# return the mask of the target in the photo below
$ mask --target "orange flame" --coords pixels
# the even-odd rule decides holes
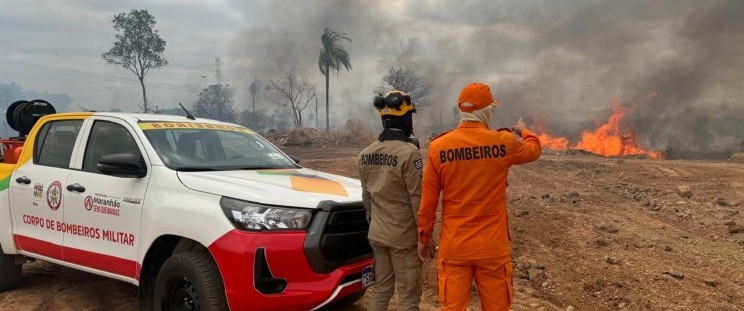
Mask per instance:
[[[617,105],[612,105],[613,113],[605,124],[600,125],[597,129],[591,132],[587,131],[582,132],[581,137],[581,141],[575,148],[598,154],[608,156],[646,154],[646,151],[636,146],[636,137],[632,132],[629,127],[623,120],[627,112],[627,108]]]
[[[652,159],[662,159],[662,155],[660,151],[653,150],[649,151],[643,149],[637,146],[636,137],[629,125],[624,120],[629,108],[621,106],[618,102],[612,102],[610,106],[613,112],[605,124],[599,124],[595,131],[584,130],[581,135],[581,141],[572,148],[583,150],[605,156],[640,155],[646,155]],[[569,142],[566,138],[558,137],[553,137],[545,133],[540,126],[538,128],[538,138],[544,148],[555,150],[564,150],[570,148]]]
[[[561,150],[565,150],[569,148],[570,143],[568,139],[561,137],[554,137],[544,132],[543,128],[539,128],[537,136],[543,148],[550,149],[556,151]]]

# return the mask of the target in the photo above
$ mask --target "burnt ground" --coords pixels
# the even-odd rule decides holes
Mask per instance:
[[[562,156],[545,156],[533,163],[513,168],[509,178],[508,203],[515,273],[515,310],[744,310],[744,164],[724,161],[613,159],[578,154]],[[24,279],[17,289],[0,294],[0,310],[136,310],[136,287],[127,284],[37,261],[24,267]],[[284,148],[288,153],[298,156],[306,167],[357,178],[355,157],[360,148]],[[435,272],[432,262],[424,267],[422,310],[437,310]],[[345,310],[365,310],[365,299]],[[469,310],[480,310],[475,294]]]

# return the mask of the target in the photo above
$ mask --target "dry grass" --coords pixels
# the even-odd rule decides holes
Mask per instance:
[[[740,163],[744,163],[744,152],[740,152],[732,155],[730,159],[733,162]]]
[[[301,147],[362,147],[366,146],[376,138],[375,134],[358,120],[352,119],[346,122],[340,129],[328,132],[320,132],[312,128],[296,128],[278,131],[270,131],[264,136],[278,146]]]
[[[372,130],[362,124],[360,120],[354,119],[349,119],[340,130],[333,131],[321,134],[321,145],[327,147],[363,147],[369,145],[376,137]]]

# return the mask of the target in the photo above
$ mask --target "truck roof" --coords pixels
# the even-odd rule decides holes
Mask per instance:
[[[156,114],[135,113],[119,112],[87,112],[92,115],[101,116],[106,116],[119,118],[131,123],[136,123],[141,121],[148,122],[168,122],[191,123],[206,123],[213,124],[236,125],[233,123],[223,122],[215,120],[202,118],[195,118],[194,121],[183,116]],[[66,116],[64,115],[76,116],[81,114],[81,112],[71,112],[67,113],[57,113],[52,116]]]

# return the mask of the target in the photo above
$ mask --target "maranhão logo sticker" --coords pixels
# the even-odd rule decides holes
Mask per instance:
[[[92,196],[87,196],[84,200],[84,208],[88,211],[115,216],[120,216],[121,199],[119,198],[109,196],[105,194],[99,194],[97,193]]]

